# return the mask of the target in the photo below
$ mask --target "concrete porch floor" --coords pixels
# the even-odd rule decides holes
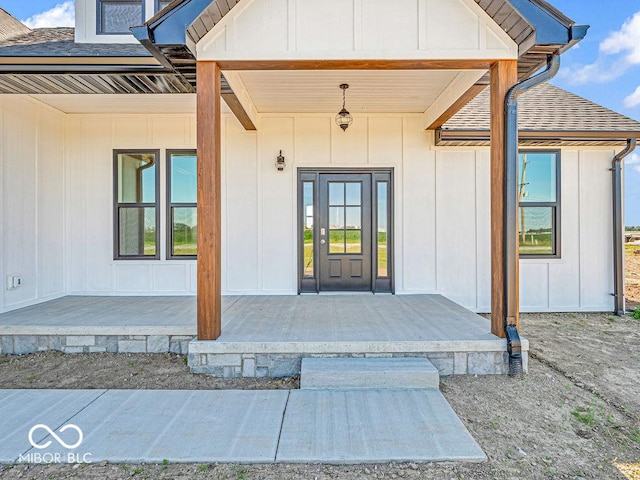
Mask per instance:
[[[192,341],[196,334],[196,298],[190,297],[66,297],[0,315],[0,354],[22,354],[48,350],[59,350],[68,353],[111,352],[134,353],[170,352],[188,355],[191,371],[221,376],[284,376],[299,373],[301,358],[305,356],[421,356],[429,358],[444,375],[505,373],[506,341],[490,334],[489,321],[440,295],[304,295],[300,296],[223,296],[223,321],[221,337],[215,341]],[[529,349],[526,340],[523,347]]]

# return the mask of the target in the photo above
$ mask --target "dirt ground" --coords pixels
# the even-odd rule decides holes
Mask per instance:
[[[626,291],[626,308],[630,310],[640,306],[640,245],[627,245],[625,248],[625,253]]]
[[[531,341],[530,373],[521,380],[504,376],[442,378],[441,388],[444,394],[490,459],[483,464],[398,464],[341,466],[321,465],[180,465],[124,465],[98,464],[78,466],[0,466],[0,477],[9,479],[76,478],[102,479],[139,478],[185,479],[190,478],[289,480],[298,479],[362,479],[366,478],[453,479],[621,479],[640,480],[640,331],[640,323],[630,317],[619,318],[604,314],[529,314],[521,316],[523,332]],[[65,355],[51,352],[19,357],[0,357],[0,381],[3,388],[159,388],[182,389],[259,388],[297,388],[299,379],[264,380],[242,379],[226,380],[190,375],[182,357],[171,355],[119,355],[109,354]]]

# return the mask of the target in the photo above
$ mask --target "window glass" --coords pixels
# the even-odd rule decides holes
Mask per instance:
[[[196,170],[197,166],[197,159],[196,155],[180,154],[172,154],[170,163],[171,167],[171,203],[196,203],[197,199],[197,174]]]
[[[167,194],[169,201],[169,207],[168,223],[170,230],[168,246],[169,258],[195,257],[197,253],[197,156],[195,151],[167,151],[168,175],[167,185],[169,190]]]
[[[341,206],[345,204],[345,184],[338,182],[330,182],[329,185],[329,201],[330,205],[334,205]]]
[[[157,4],[156,12],[158,12],[162,10],[171,3],[171,0],[167,1],[158,1]]]
[[[554,217],[553,207],[520,207],[519,224],[519,245],[521,254],[540,255],[554,255],[553,217]]]
[[[143,12],[143,0],[99,0],[100,16],[100,33],[107,34],[113,34],[130,33],[129,27],[140,25],[144,23]]]
[[[388,209],[388,182],[377,182],[377,189],[377,250],[378,254],[377,261],[378,269],[377,276],[383,278],[388,276],[388,246],[387,237]]]
[[[303,236],[304,242],[303,275],[306,277],[314,277],[314,191],[314,182],[303,182],[303,209],[304,215]]]
[[[195,256],[197,253],[197,207],[173,207],[173,230],[172,234],[173,244],[173,256]]]
[[[158,186],[157,152],[123,151],[114,151],[114,195],[115,199],[114,212],[114,255],[115,259],[140,258],[158,258],[158,194],[157,190]]]
[[[520,152],[519,159],[518,184],[517,189],[519,205],[518,225],[519,231],[519,251],[522,256],[553,256],[558,255],[559,215],[559,179],[557,173],[559,169],[559,152]]]
[[[556,202],[556,153],[521,153],[519,156],[519,200],[529,202]]]
[[[146,153],[124,153],[118,155],[118,170],[117,174],[118,184],[118,203],[154,203],[156,198],[156,174],[155,155]]]
[[[156,226],[156,209],[152,207],[121,207],[119,210],[119,255],[124,256],[155,256],[157,243]]]

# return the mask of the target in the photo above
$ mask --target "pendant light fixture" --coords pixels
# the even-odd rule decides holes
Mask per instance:
[[[341,84],[340,87],[343,91],[343,106],[341,111],[336,115],[335,122],[342,130],[346,132],[347,128],[353,124],[353,118],[349,111],[346,108],[346,91],[350,86],[347,84]]]

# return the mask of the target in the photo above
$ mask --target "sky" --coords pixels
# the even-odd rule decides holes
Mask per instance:
[[[586,24],[591,26],[585,39],[562,56],[561,70],[552,83],[636,120],[640,121],[640,3],[636,0],[549,0],[552,4],[578,24]],[[73,26],[73,0],[0,0],[0,6],[16,17],[32,27],[63,26]],[[627,225],[640,225],[640,147],[637,152],[625,159],[625,213]]]

